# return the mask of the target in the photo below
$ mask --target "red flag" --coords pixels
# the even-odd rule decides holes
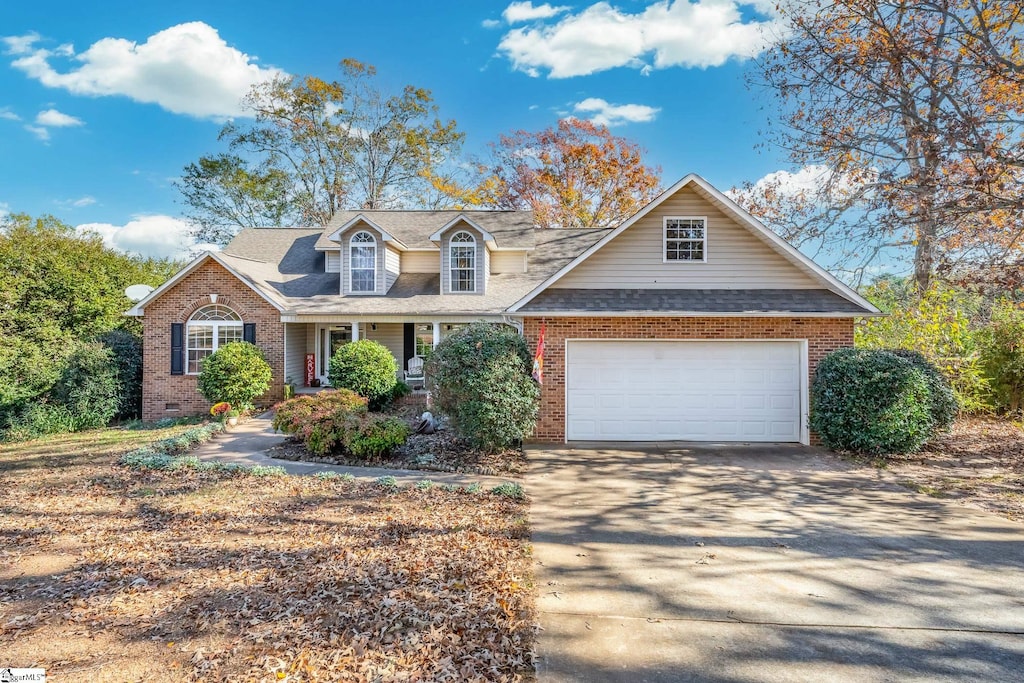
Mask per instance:
[[[536,353],[534,359],[532,377],[539,384],[543,384],[543,358],[545,339],[545,324],[542,322],[540,330]]]

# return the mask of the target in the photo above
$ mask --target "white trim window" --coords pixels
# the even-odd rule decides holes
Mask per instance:
[[[450,286],[451,292],[476,292],[476,240],[471,234],[465,231],[460,231],[453,235],[450,241],[449,250]]]
[[[212,304],[201,308],[192,315],[187,324],[186,343],[187,374],[197,374],[201,372],[203,360],[225,344],[244,341],[244,329],[241,317],[231,309],[219,304]]]
[[[664,217],[664,262],[706,262],[707,258],[706,240],[707,236],[707,217]]]
[[[352,236],[350,243],[350,291],[357,293],[373,293],[376,289],[376,239],[369,232],[361,231]]]

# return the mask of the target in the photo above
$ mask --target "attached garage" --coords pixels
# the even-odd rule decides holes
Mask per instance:
[[[807,442],[803,416],[807,413],[807,346],[804,340],[590,340],[566,339],[566,439],[571,440],[606,441],[702,441]]]

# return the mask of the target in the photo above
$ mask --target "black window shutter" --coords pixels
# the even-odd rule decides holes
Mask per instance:
[[[256,345],[256,323],[245,323],[243,327],[243,341]]]
[[[405,323],[403,331],[404,335],[403,352],[403,367],[400,369],[405,370],[408,366],[408,361],[415,355],[416,347],[415,323]]]
[[[172,375],[180,375],[184,374],[183,332],[183,323],[171,323],[171,367],[170,371]]]

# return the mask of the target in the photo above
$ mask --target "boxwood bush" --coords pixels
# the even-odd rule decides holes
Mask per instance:
[[[538,385],[531,378],[531,357],[525,340],[512,328],[479,323],[462,328],[445,339],[434,349],[425,365],[426,378],[434,403],[441,412],[448,416],[454,429],[478,447],[488,450],[496,450],[515,445],[531,434],[536,421],[540,394]]]
[[[328,376],[332,387],[350,390],[368,399],[371,409],[378,409],[390,402],[397,382],[397,364],[394,357],[388,349],[380,343],[369,340],[361,340],[342,345],[330,359]]]
[[[930,395],[929,399],[930,411],[933,423],[933,433],[946,432],[951,428],[960,408],[959,402],[946,376],[920,352],[907,349],[894,349],[892,353],[906,360],[923,372],[927,381]]]
[[[254,400],[269,390],[272,377],[272,371],[261,350],[254,345],[247,342],[231,342],[221,347],[212,354],[204,359],[198,381],[199,390],[210,403],[227,402],[235,409],[248,409],[252,407]]]
[[[810,425],[829,449],[868,454],[882,454],[916,452],[936,431],[931,402],[931,391],[926,373],[913,362],[888,351],[850,348],[836,351],[824,358],[818,366],[812,383]]]

